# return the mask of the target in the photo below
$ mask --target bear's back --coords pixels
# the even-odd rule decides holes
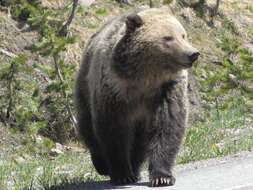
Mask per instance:
[[[90,39],[86,48],[86,50],[84,56],[84,62],[86,61],[85,59],[87,55],[91,58],[94,59],[99,58],[103,60],[100,60],[92,61],[95,63],[99,62],[100,64],[105,62],[105,61],[110,59],[110,54],[111,56],[114,47],[124,34],[125,30],[124,19],[123,17],[118,17],[108,22],[100,28],[100,30],[93,35]]]

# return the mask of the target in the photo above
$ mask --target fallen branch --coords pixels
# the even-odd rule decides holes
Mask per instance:
[[[0,53],[1,53],[11,58],[14,58],[18,56],[8,51],[1,48],[0,49]]]

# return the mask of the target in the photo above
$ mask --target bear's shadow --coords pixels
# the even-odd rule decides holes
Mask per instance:
[[[115,186],[109,183],[109,181],[99,181],[95,182],[87,182],[76,184],[71,184],[56,186],[46,189],[47,190],[85,190],[83,189],[87,190],[91,189],[92,190],[102,190],[119,189],[130,189],[134,187],[132,186],[143,186],[148,187],[148,182],[139,182],[131,185],[119,186]]]

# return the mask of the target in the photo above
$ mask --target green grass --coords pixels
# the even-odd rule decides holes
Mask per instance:
[[[253,134],[252,121],[246,114],[243,109],[239,107],[223,111],[219,111],[219,117],[215,111],[211,111],[211,116],[206,116],[209,118],[204,121],[197,121],[189,128],[187,130],[182,150],[178,159],[178,163],[186,163],[190,161],[193,161],[211,158],[223,156],[236,153],[240,151],[247,150],[251,150],[253,147]]]
[[[0,165],[0,189],[3,190],[12,189],[19,190],[24,189],[28,190],[33,189],[48,189],[54,186],[79,183],[87,181],[94,181],[103,179],[104,178],[98,175],[93,168],[89,159],[87,156],[76,154],[67,154],[69,153],[60,155],[52,160],[47,157],[33,157],[25,162],[19,163],[14,159],[3,160],[5,161]]]
[[[0,190],[18,190],[49,189],[54,186],[79,183],[89,181],[94,181],[104,179],[103,177],[98,175],[93,167],[88,153],[84,151],[84,148],[73,142],[70,149],[64,147],[61,154],[56,155],[50,150],[55,147],[55,143],[47,138],[38,136],[34,137],[26,133],[11,129],[6,130],[6,126],[2,126],[0,122]]]
[[[15,149],[0,162],[0,189],[3,190],[11,189],[15,190],[28,189],[50,189],[50,187],[69,184],[76,184],[91,181],[96,181],[106,179],[103,177],[98,175],[91,163],[88,153],[68,151],[56,157],[49,156],[51,154],[39,153],[37,149],[38,148],[30,149],[32,143],[24,143],[21,148]],[[251,150],[253,147],[253,135],[252,120],[243,111],[242,107],[238,106],[228,110],[220,111],[218,116],[215,110],[209,112],[206,116],[205,121],[196,121],[192,126],[187,129],[186,136],[180,153],[177,160],[178,164],[187,163],[191,161],[201,160],[211,158],[219,157],[239,152],[245,150]],[[22,157],[24,158],[23,162],[18,161],[17,157]],[[36,148],[39,145],[33,144]]]

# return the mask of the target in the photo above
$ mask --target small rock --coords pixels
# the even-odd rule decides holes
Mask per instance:
[[[217,142],[216,147],[220,150],[222,150],[224,148],[225,142],[222,141],[218,143]]]
[[[18,157],[13,160],[18,164],[23,164],[25,161],[26,160],[22,157]]]
[[[84,174],[83,178],[84,176],[84,179],[92,175],[91,174],[89,171],[88,173]]]
[[[37,144],[38,143],[42,143],[42,139],[41,136],[37,136],[36,139]]]
[[[88,6],[92,5],[95,1],[96,0],[79,0],[80,5],[88,7]]]
[[[68,151],[72,150],[71,149],[71,147],[69,146],[64,146],[64,149]]]
[[[229,129],[225,129],[221,131],[225,134],[223,135],[225,135],[229,137],[230,137],[231,140],[233,140],[232,137],[236,137],[240,135],[240,133],[241,135],[243,131],[242,130],[242,129],[237,128],[239,129],[230,128],[232,129],[227,128]],[[237,140],[237,138],[234,139]]]
[[[200,0],[180,0],[181,2],[189,6],[192,6],[198,3],[199,3]]]
[[[206,79],[207,77],[206,73],[202,73],[200,77],[203,79]]]
[[[36,168],[35,174],[33,175],[38,176],[39,176],[43,174],[43,167],[39,166],[41,167]]]
[[[52,156],[56,156],[60,154],[61,154],[65,153],[61,150],[54,148],[52,149],[51,150],[50,155]]]
[[[60,154],[63,154],[64,153],[64,149],[63,145],[62,145],[59,143],[55,143],[55,148],[52,148],[50,154],[52,156],[56,156]]]
[[[15,183],[12,179],[11,181],[7,181],[6,185],[7,187],[7,189],[14,189],[15,185]]]
[[[75,147],[71,147],[72,152],[80,153],[85,151],[84,150],[83,148]]]
[[[235,80],[236,78],[236,76],[232,74],[229,74],[229,77],[231,80]]]
[[[27,154],[23,154],[22,157],[26,160],[30,160],[31,158],[32,157]]]
[[[243,48],[247,49],[250,53],[253,53],[253,43],[245,43],[247,44],[243,44],[242,47]]]
[[[62,145],[59,143],[55,143],[55,148],[59,150],[63,150],[63,145]]]

